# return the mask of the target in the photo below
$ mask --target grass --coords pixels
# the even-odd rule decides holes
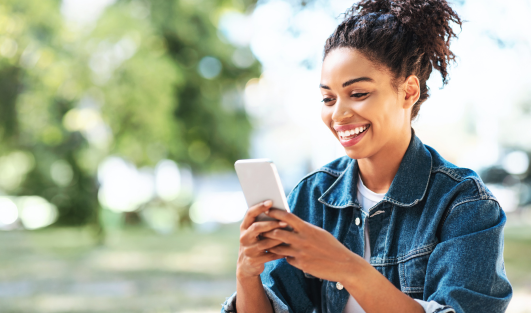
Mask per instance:
[[[168,235],[160,235],[143,228],[134,228],[109,233],[105,246],[95,247],[91,236],[84,229],[66,228],[55,228],[29,232],[24,231],[0,232],[0,300],[3,312],[219,312],[223,301],[235,291],[234,277],[238,247],[238,228],[233,224],[210,234],[183,231]]]
[[[511,283],[516,290],[524,290],[531,293],[531,226],[527,225],[521,225],[519,226],[509,227],[505,229],[504,258],[507,274]]]
[[[32,231],[0,232],[0,300],[2,312],[158,312],[208,313],[219,312],[223,301],[235,291],[234,276],[238,249],[239,225],[226,225],[212,233],[201,233],[185,230],[169,235],[161,235],[143,228],[129,228],[108,233],[105,246],[96,246],[89,232],[82,228],[55,228]],[[506,271],[523,307],[527,306],[531,292],[531,226],[520,225],[506,228],[504,252]],[[514,309],[507,312],[528,312],[524,310]]]

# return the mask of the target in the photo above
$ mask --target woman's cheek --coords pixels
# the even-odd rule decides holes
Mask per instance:
[[[329,127],[332,131],[331,126],[332,128],[331,123],[332,119],[331,119],[333,111],[332,111],[331,107],[327,106],[323,104],[321,111],[321,116],[322,120],[328,128]]]

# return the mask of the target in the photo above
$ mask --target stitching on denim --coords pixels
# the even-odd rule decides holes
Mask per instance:
[[[386,196],[384,196],[384,200],[385,200],[399,206],[406,207],[412,207],[414,206],[421,201],[423,200],[426,195],[426,194],[429,184],[431,178],[431,174],[433,166],[433,158],[430,152],[430,169],[428,177],[424,191],[422,195],[419,199],[414,200],[412,203],[408,204],[404,204]]]
[[[492,198],[489,196],[488,195],[486,199],[482,198],[467,198],[455,204],[454,205],[448,212],[444,217],[444,218],[441,222],[441,228],[443,227],[445,222],[447,218],[453,211],[457,206],[470,202],[481,201],[493,201],[499,204],[499,203],[496,198]]]
[[[478,190],[480,194],[480,198],[483,199],[487,199],[491,198],[488,193],[484,185],[479,179],[475,177],[471,177],[476,184],[478,188]]]
[[[379,259],[387,262],[383,263],[375,263],[371,262],[371,265],[376,266],[390,266],[404,263],[412,259],[423,256],[429,254],[430,254],[434,251],[431,250],[430,251],[426,251],[422,253],[417,254],[406,259],[400,260],[393,258]]]
[[[484,200],[484,199],[471,198],[467,198],[455,204],[454,205],[449,211],[448,217],[450,215],[457,206],[470,202],[472,202]],[[486,198],[485,200],[487,200]]]
[[[482,185],[475,177],[471,177],[471,178],[476,185],[477,187],[480,198],[480,199],[484,199],[487,195],[486,191],[483,187]]]
[[[441,227],[443,226],[447,218],[451,213],[456,206],[469,202],[478,201],[482,199],[480,198],[473,197],[469,197],[463,199],[459,202],[453,205],[446,213],[441,221]]]
[[[486,190],[485,187],[479,179],[471,176],[472,177],[467,177],[463,179],[464,182],[467,178],[473,181],[476,185],[479,196],[480,197],[468,197],[463,199],[459,202],[455,204],[448,210],[446,210],[446,212],[441,220],[440,225],[441,223],[441,227],[443,226],[447,218],[451,213],[455,207],[461,204],[472,201],[485,200],[491,200],[495,201],[499,203],[496,198],[490,196]]]
[[[402,291],[406,293],[420,293],[424,292],[424,287],[404,287],[403,289],[402,287]]]
[[[383,263],[371,262],[371,265],[376,266],[385,266],[394,265],[408,261],[414,258],[429,254],[433,251],[437,243],[432,243],[409,251],[404,255],[399,256],[391,258],[379,258],[374,260]]]
[[[380,211],[377,211],[373,214],[368,217],[373,217],[380,214],[384,213],[386,212],[382,210],[378,210]]]
[[[305,180],[311,176],[316,174],[320,172],[319,171],[316,171],[312,172],[303,177],[293,188],[289,194],[288,197],[290,196],[293,191],[297,189],[299,185],[305,181]]]
[[[378,207],[379,205],[384,203],[385,202],[387,201],[383,200],[381,201],[380,201],[370,208],[368,208],[370,209],[368,210],[370,215],[371,211]]]
[[[341,178],[347,171],[347,169],[351,164],[354,160],[351,160],[345,169],[341,174],[327,190],[318,198],[318,202],[319,202],[325,205],[333,208],[342,209],[351,206],[356,208],[360,208],[361,206],[351,201],[350,201],[346,204],[342,206],[338,206],[330,204],[326,202],[322,199],[335,185],[339,182]]]
[[[399,276],[401,283],[401,290],[406,287],[405,272],[405,264],[401,263],[403,264],[399,264],[400,275]]]
[[[407,266],[407,262],[402,262],[398,264],[399,268],[400,276],[399,278],[401,282],[401,291],[405,293],[417,293],[422,292],[424,291],[424,287],[414,287],[408,286],[406,276]]]
[[[336,177],[339,177],[344,171],[345,170],[341,171],[334,170],[324,167],[321,168],[316,171],[320,171],[328,173]]]
[[[384,244],[385,242],[384,251],[387,255],[388,251],[388,245],[389,241],[388,239],[390,230],[389,226],[389,222],[388,224],[387,222],[385,227],[387,228],[386,231],[386,238]],[[392,215],[394,208],[391,208],[391,215]]]
[[[322,167],[318,169],[317,169],[303,177],[293,188],[292,190],[294,190],[304,181],[311,176],[320,172],[326,173],[331,175],[337,178],[338,177],[342,175],[346,170],[346,168],[341,172],[342,171],[338,171],[330,169],[326,167]],[[351,161],[348,162],[347,167],[349,166]]]
[[[346,173],[346,168],[341,174],[341,175],[337,177],[337,178],[331,186],[327,188],[327,190],[319,197],[318,201],[324,204],[328,204],[322,201],[322,197],[328,193],[340,180],[342,176]],[[349,164],[350,166],[350,161]],[[348,166],[347,167],[348,169]]]
[[[384,243],[384,253],[387,254],[388,250],[388,245],[387,247],[389,240],[388,241],[389,231],[389,223],[387,223],[386,226],[387,227],[386,236]],[[382,260],[384,259],[373,257],[371,257],[369,261],[369,262],[372,266],[373,262],[372,261],[373,259],[379,261],[377,260]],[[390,210],[390,215],[392,215],[394,209],[392,206]]]
[[[323,204],[329,207],[339,209],[343,209],[348,207],[361,208],[359,205],[353,202],[349,202],[343,206],[335,206],[327,203],[323,201],[322,202],[320,198],[319,197],[318,201]]]
[[[401,275],[400,280],[404,282],[401,285],[401,291],[405,293],[417,293],[422,292],[424,291],[424,287],[416,286],[417,287],[409,286],[408,285],[406,277],[407,268],[408,264],[404,261],[405,262],[400,262],[398,266],[403,270],[400,271]],[[428,252],[431,253],[431,252],[432,251]]]
[[[481,180],[476,177],[472,176],[470,176],[464,177],[460,175],[454,170],[445,166],[441,166],[434,168],[432,171],[433,173],[438,172],[443,173],[447,175],[451,178],[459,182],[462,182],[468,179],[472,180],[476,185],[479,195],[480,199],[489,199],[491,198],[486,190],[484,185]]]
[[[426,252],[431,252],[437,244],[438,243],[432,243],[409,251],[404,255],[396,257],[397,261],[406,261],[417,256],[420,256],[426,254]]]
[[[322,167],[321,169],[316,170],[310,173],[305,176],[297,183],[293,189],[297,188],[298,186],[299,185],[308,178],[316,174],[321,172],[329,174],[333,176],[334,176],[333,174],[327,171],[323,170],[322,171]]]
[[[465,178],[458,173],[452,169],[445,166],[439,166],[432,169],[432,173],[440,172],[445,174],[449,176],[451,178],[459,182],[463,181]]]

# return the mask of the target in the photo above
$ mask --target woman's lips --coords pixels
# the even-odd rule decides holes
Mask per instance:
[[[347,140],[343,139],[344,138],[338,135],[340,142],[344,147],[349,147],[354,145],[358,143],[365,135],[370,129],[370,123],[369,125],[363,132],[356,135],[352,138]]]

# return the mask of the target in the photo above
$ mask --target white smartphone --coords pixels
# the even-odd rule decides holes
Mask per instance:
[[[244,160],[239,160],[235,162],[235,169],[247,203],[248,207],[250,207],[266,200],[272,200],[272,208],[289,211],[287,200],[277,171],[273,162],[268,159],[246,159]],[[264,221],[277,220],[262,213],[256,219],[256,221]],[[285,229],[292,229],[289,226]]]

